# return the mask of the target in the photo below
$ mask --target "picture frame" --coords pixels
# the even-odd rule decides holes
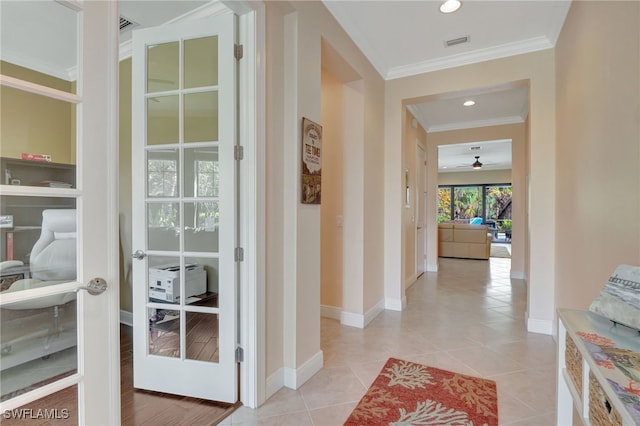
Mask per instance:
[[[302,158],[301,175],[301,204],[321,204],[321,185],[322,163],[322,126],[303,116],[302,123],[302,139],[301,154]]]

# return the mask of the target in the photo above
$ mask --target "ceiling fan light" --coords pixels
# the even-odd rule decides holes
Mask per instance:
[[[460,0],[445,0],[440,6],[439,10],[443,13],[447,14],[448,13],[452,13],[458,10],[461,6],[462,5]]]
[[[480,162],[479,161],[479,156],[475,156],[476,161],[472,164],[473,169],[480,169],[482,167],[482,163]]]

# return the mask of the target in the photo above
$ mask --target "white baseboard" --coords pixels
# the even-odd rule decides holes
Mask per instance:
[[[340,321],[342,325],[344,325],[359,328],[364,328],[380,313],[384,310],[384,300],[382,300],[370,309],[364,314],[359,314],[347,312],[342,312],[340,317]]]
[[[406,296],[405,296],[400,300],[401,299],[396,299],[386,298],[384,304],[385,302],[385,309],[390,310],[399,311],[403,311],[406,306]]]
[[[123,324],[133,327],[133,316],[131,312],[120,310],[120,323]]]
[[[435,264],[427,264],[426,272],[438,272],[439,266],[437,263]]]
[[[265,393],[266,393],[265,401],[267,400],[277,392],[284,386],[284,367],[282,367],[268,377],[266,381]]]
[[[329,318],[337,320],[339,320],[340,322],[341,318],[342,308],[331,306],[325,305],[321,305],[321,317]]]
[[[312,377],[314,375],[323,368],[323,351],[319,351],[303,364],[296,369],[284,367],[283,372],[284,385],[288,388],[296,390]]]
[[[553,334],[553,321],[548,320],[544,320],[534,319],[529,318],[527,321],[527,328],[528,332],[536,333],[540,334],[551,335]]]
[[[525,275],[524,272],[522,272],[512,271],[510,274],[510,278],[515,279],[519,279],[523,280],[525,279]]]

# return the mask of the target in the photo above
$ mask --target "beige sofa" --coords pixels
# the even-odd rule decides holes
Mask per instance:
[[[488,230],[486,225],[474,225],[458,223],[440,223],[438,227],[438,249],[440,257],[470,258],[473,259],[488,259],[490,256],[492,235]]]

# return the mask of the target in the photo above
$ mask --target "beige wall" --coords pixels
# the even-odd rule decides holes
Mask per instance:
[[[438,173],[438,185],[464,185],[483,184],[506,183],[511,183],[511,169],[506,170],[480,170],[469,172],[445,172]]]
[[[557,103],[557,190],[555,219],[557,223],[557,256],[555,280],[558,307],[586,309],[600,290],[610,274],[618,264],[640,265],[640,132],[639,128],[640,118],[640,2],[602,2],[574,1],[571,7],[556,47]]]
[[[383,165],[384,82],[320,2],[301,2],[281,3],[267,2],[267,9],[267,208],[267,343],[266,368],[268,378],[283,368],[296,370],[306,362],[317,359],[320,349],[320,335],[321,215],[319,206],[299,204],[300,139],[300,119],[307,117],[322,124],[321,87],[322,45],[326,42],[355,71],[359,79],[345,85],[345,95],[361,106],[354,113],[344,131],[352,132],[350,152],[360,152],[358,156],[344,154],[350,163],[344,167],[345,199],[353,202],[350,206],[344,205],[344,233],[353,232],[356,237],[348,239],[355,246],[344,252],[355,275],[362,277],[359,282],[350,282],[343,292],[343,309],[361,316],[382,300],[383,197],[380,191],[383,180],[380,171]],[[358,224],[350,225],[357,218]]]
[[[68,164],[75,164],[75,106],[69,103],[26,92],[3,85],[0,89],[0,142],[0,157],[20,158],[22,153],[45,154],[51,155],[53,162]],[[12,77],[18,78],[67,92],[74,92],[74,83],[1,61],[0,65],[2,74]]]
[[[437,146],[481,141],[512,139],[512,169],[508,171],[486,171],[458,173],[440,173],[438,177],[438,184],[442,185],[450,175],[459,179],[470,179],[469,183],[495,183],[512,182],[512,217],[513,223],[511,249],[512,254],[511,261],[511,276],[515,278],[525,278],[525,265],[526,223],[525,215],[526,197],[525,178],[527,171],[526,142],[525,123],[507,125],[491,126],[442,132],[429,133],[429,149],[437,153]],[[470,181],[477,175],[477,181]],[[433,236],[437,239],[437,233]]]
[[[388,81],[386,85],[385,118],[385,293],[394,298],[404,298],[403,289],[398,286],[404,274],[401,256],[403,246],[402,219],[402,151],[396,141],[402,137],[403,104],[416,103],[429,97],[444,93],[461,93],[476,88],[521,86],[525,84],[529,86],[530,100],[530,149],[528,176],[522,175],[523,182],[529,179],[529,227],[531,238],[528,242],[531,256],[530,274],[527,278],[529,295],[528,322],[530,330],[551,333],[554,318],[555,222],[555,110],[555,56],[553,50],[541,51]],[[435,194],[437,182],[437,165],[433,162],[437,155],[429,133],[427,154],[429,191]],[[437,251],[432,242],[436,239],[436,200],[433,196],[429,199],[428,212],[432,216],[427,225],[428,255]]]
[[[343,121],[344,111],[343,83],[331,72],[322,68],[322,109],[321,113],[323,130],[322,159],[322,200],[321,207],[321,305],[338,308],[342,308],[343,238],[342,225],[338,224],[338,217],[343,221],[343,143],[344,125]]]

